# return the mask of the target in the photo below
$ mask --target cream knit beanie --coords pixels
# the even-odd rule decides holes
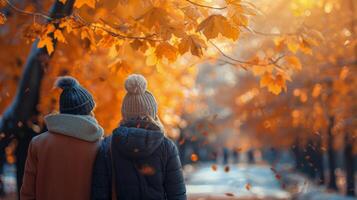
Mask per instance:
[[[158,109],[156,101],[154,97],[147,89],[147,81],[142,75],[138,74],[132,74],[126,79],[125,84],[125,89],[128,91],[124,98],[122,105],[122,109],[121,109],[123,120],[131,120],[148,116],[153,117],[151,118],[156,119]]]

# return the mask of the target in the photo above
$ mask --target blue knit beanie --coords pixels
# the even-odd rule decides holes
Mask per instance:
[[[60,96],[60,113],[68,114],[81,115],[89,115],[95,106],[95,103],[91,94],[84,88],[83,88],[75,78],[68,76],[64,76],[58,78],[55,85],[63,90]]]

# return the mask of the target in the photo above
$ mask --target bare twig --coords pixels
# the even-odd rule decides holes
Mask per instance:
[[[162,40],[151,38],[153,37],[157,34],[152,34],[145,36],[130,36],[121,34],[115,31],[109,30],[109,29],[102,26],[98,26],[92,23],[90,23],[86,21],[77,13],[76,12],[75,17],[78,19],[86,26],[95,30],[96,29],[100,29],[106,32],[112,36],[113,37],[117,37],[121,39],[130,39],[145,40],[156,41],[160,41]],[[108,24],[103,20],[101,20],[103,24],[109,27],[111,27],[110,25],[106,25]]]
[[[54,19],[49,16],[38,12],[32,12],[23,10],[19,8],[18,8],[9,1],[11,0],[5,0],[6,3],[14,10],[18,12],[23,14],[35,16],[39,16],[48,20],[52,20]]]
[[[292,36],[297,35],[297,33],[268,33],[255,30],[253,28],[249,27],[242,27],[244,28],[250,32],[258,35],[269,36],[281,36],[285,35]]]
[[[227,6],[221,7],[216,7],[205,5],[200,4],[192,1],[190,0],[185,0],[188,2],[196,6],[207,8],[211,9],[222,10],[227,9]]]
[[[222,55],[223,56],[228,59],[235,62],[242,64],[248,65],[263,66],[274,65],[280,68],[281,68],[277,63],[284,57],[286,56],[284,55],[282,55],[275,59],[269,59],[269,62],[267,63],[256,63],[248,61],[244,61],[233,58],[225,53],[215,44],[211,41],[210,42]]]

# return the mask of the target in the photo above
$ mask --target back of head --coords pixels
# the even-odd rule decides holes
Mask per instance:
[[[125,89],[128,91],[123,100],[121,112],[122,112],[123,121],[126,121],[136,119],[143,119],[146,117],[150,117],[156,120],[157,116],[158,108],[156,100],[152,94],[152,93],[147,90],[147,82],[145,78],[141,75],[137,74],[132,74],[126,79],[125,84]]]
[[[64,76],[58,78],[55,84],[55,86],[60,88],[63,90],[60,96],[59,106],[60,108],[60,113],[66,114],[81,115],[89,115],[95,107],[95,103],[93,98],[89,91],[82,87],[76,79],[70,76]]]

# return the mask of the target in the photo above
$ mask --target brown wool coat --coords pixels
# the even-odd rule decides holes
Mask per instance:
[[[23,183],[20,194],[20,200],[86,200],[90,199],[92,169],[99,145],[99,141],[102,136],[103,131],[98,124],[95,132],[95,126],[88,125],[86,120],[80,119],[78,120],[74,118],[66,116],[64,121],[58,115],[46,121],[49,131],[39,135],[32,140],[29,147],[24,176]],[[68,124],[73,122],[73,126]],[[55,129],[57,132],[50,131]]]

